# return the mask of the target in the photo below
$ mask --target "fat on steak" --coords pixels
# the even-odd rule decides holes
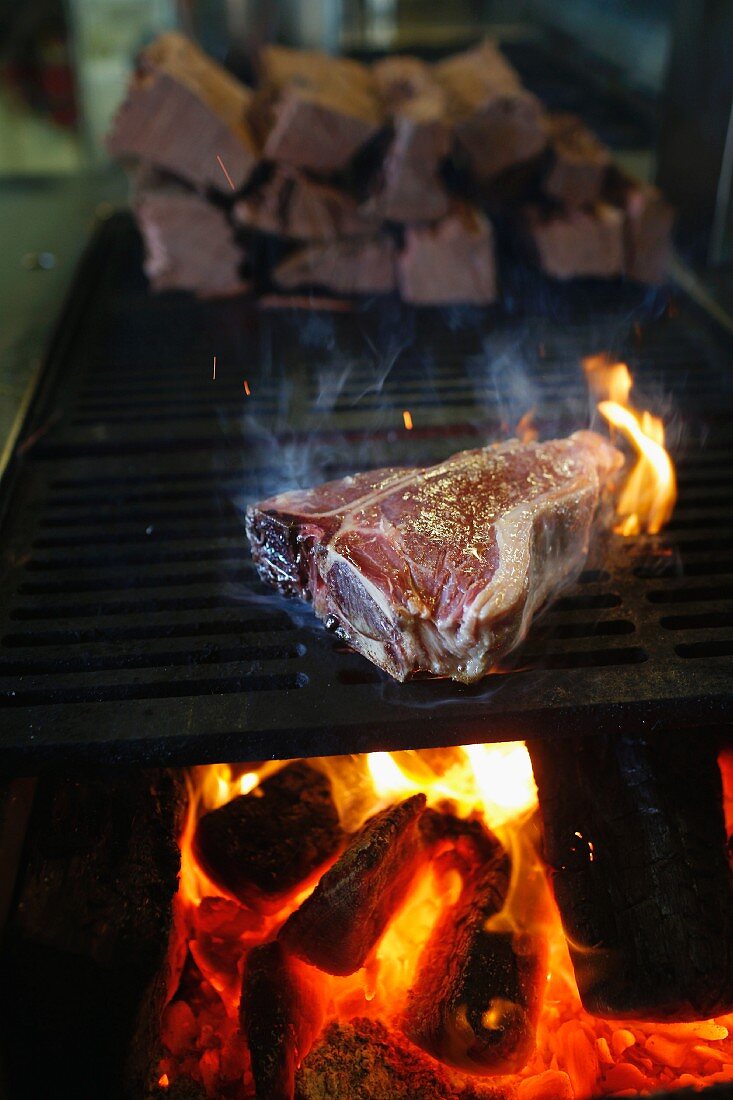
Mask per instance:
[[[429,468],[390,468],[357,474],[307,490],[287,492],[247,508],[246,526],[255,564],[262,579],[286,593],[312,600],[316,615],[360,653],[400,681],[421,670],[469,683],[481,677],[524,638],[535,615],[579,574],[585,560],[593,521],[604,485],[622,460],[618,450],[596,433],[581,430],[567,438],[540,443],[509,442],[456,454]]]

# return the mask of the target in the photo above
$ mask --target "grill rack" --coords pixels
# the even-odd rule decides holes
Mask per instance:
[[[140,270],[140,243],[127,215],[119,214],[100,227],[77,280],[44,381],[3,495],[0,637],[0,759],[5,770],[43,767],[64,759],[192,762],[259,759],[557,735],[573,730],[714,725],[730,722],[733,661],[733,447],[725,429],[733,402],[723,339],[689,305],[610,286],[524,287],[523,312],[411,311],[388,298],[347,316],[263,311],[244,301],[196,303],[183,296],[149,297]],[[470,687],[425,678],[400,686],[326,634],[307,608],[273,594],[258,582],[246,550],[242,505],[299,479],[303,485],[371,466],[428,463],[499,436],[532,404],[543,436],[588,425],[589,404],[579,358],[605,348],[629,361],[641,393],[666,414],[674,396],[681,500],[665,535],[640,541],[610,537],[597,546],[580,580],[538,623],[509,670]],[[404,408],[411,409],[415,430],[402,426]]]

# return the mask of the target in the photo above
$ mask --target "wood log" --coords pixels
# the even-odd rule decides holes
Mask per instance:
[[[189,290],[201,297],[228,296],[249,291],[251,284],[242,275],[246,254],[235,241],[231,226],[224,211],[173,179],[154,172],[145,171],[137,175],[134,186],[133,207],[145,246],[144,270],[154,291]]]
[[[334,866],[324,875],[314,891],[288,919],[279,933],[280,940],[293,954],[330,974],[350,975],[363,966],[393,915],[405,897],[416,872],[426,857],[426,850],[420,839],[419,819],[425,805],[425,796],[419,793],[373,816],[356,835]]]
[[[622,210],[604,203],[598,205],[591,210],[573,210],[568,212],[542,211],[536,206],[525,207],[522,213],[522,230],[529,245],[529,251],[542,270],[552,277],[563,280],[579,277],[592,277],[609,278],[622,275],[625,268],[624,239],[624,216]]]
[[[473,175],[481,182],[488,182],[507,169],[537,157],[546,148],[547,138],[544,123],[544,112],[539,100],[522,86],[518,76],[493,43],[487,40],[478,46],[440,62],[434,68],[435,76],[445,91],[457,141],[467,155]]]
[[[515,1088],[510,1084],[475,1087],[459,1080],[399,1034],[390,1031],[380,1022],[358,1017],[345,1025],[331,1023],[296,1073],[295,1100],[333,1100],[337,1097],[352,1100],[514,1100]]]
[[[396,284],[395,260],[396,254],[394,243],[390,237],[384,234],[379,236],[335,241],[320,245],[313,245],[298,250],[277,265],[273,273],[274,282],[287,290],[306,286],[319,287],[336,294],[369,294],[388,293],[394,289]]]
[[[658,737],[635,731],[625,734],[573,737],[529,744],[539,795],[545,858],[568,941],[582,1002],[592,1014],[664,1021],[707,1018],[730,1011],[733,1004],[733,879],[727,857],[721,782],[714,746],[700,733]]]
[[[39,779],[26,842],[26,862],[19,879],[15,909],[9,919],[0,967],[7,1006],[3,1031],[5,1071],[10,1095],[45,1099],[50,1095],[98,1098],[102,1089],[106,1096],[144,1095],[151,1083],[158,1049],[142,1052],[130,1078],[125,1064],[141,1010],[157,1017],[178,978],[169,971],[169,945],[173,930],[173,904],[180,861],[177,839],[182,823],[185,792],[181,781],[168,772],[128,770],[117,767],[99,775]]]
[[[446,820],[430,823],[431,834],[457,840],[455,851],[442,858],[444,868],[458,867],[464,881],[458,901],[444,911],[420,957],[416,980],[408,996],[401,1023],[402,1030],[416,1044],[447,1065],[478,1076],[519,1071],[527,1061],[534,1047],[546,969],[546,946],[540,937],[518,932],[493,930],[488,923],[504,906],[510,881],[510,861],[497,840],[479,823]]]
[[[378,220],[359,210],[356,200],[343,190],[313,180],[295,169],[279,168],[257,189],[236,203],[233,212],[235,222],[248,229],[281,236],[293,240],[324,242],[346,237],[372,236],[378,228]]]
[[[566,209],[574,209],[585,206],[591,206],[600,200],[611,159],[610,152],[577,116],[563,113],[549,116],[547,122],[550,143],[551,159],[543,181],[543,191],[551,198],[557,201]]]
[[[259,158],[256,139],[246,117],[252,101],[252,93],[181,34],[171,32],[162,35],[142,51],[125,100],[118,110],[107,138],[107,148],[113,157],[139,159],[176,175],[201,190],[210,188],[226,194],[242,187],[249,178]]]
[[[615,167],[610,174],[608,193],[624,212],[625,271],[628,277],[643,283],[653,285],[662,283],[667,276],[672,253],[672,233],[674,225],[674,210],[655,186],[635,180]]]
[[[248,794],[239,796],[217,809],[203,815],[197,823],[193,844],[196,857],[211,880],[245,905],[267,911],[275,911],[287,896],[337,855],[345,840],[332,797],[330,780],[306,761],[297,761],[285,766]]]
[[[433,221],[445,215],[450,207],[449,195],[441,176],[441,164],[450,151],[452,137],[445,93],[433,76],[428,65],[416,58],[406,57],[389,57],[373,65],[374,79],[393,131],[376,182],[372,184],[372,193],[364,208],[386,220],[405,223]]]
[[[404,247],[397,259],[398,286],[404,301],[419,305],[473,304],[484,305],[496,301],[497,291],[493,230],[489,221],[477,210],[466,205],[460,205],[446,218],[432,226],[408,226],[405,231]]]
[[[293,1100],[295,1072],[310,1050],[323,1025],[330,982],[324,975],[289,955],[277,940],[254,948],[248,955],[245,966],[240,1007],[240,1020],[249,1048],[257,1100]]]
[[[345,169],[358,150],[376,135],[384,120],[369,69],[357,62],[312,51],[294,50],[279,46],[267,46],[261,52],[259,60],[261,89],[253,104],[250,116],[262,138],[265,159],[327,175]]]

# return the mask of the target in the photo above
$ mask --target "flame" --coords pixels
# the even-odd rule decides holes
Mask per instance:
[[[641,1093],[733,1079],[733,1015],[695,1023],[667,1024],[593,1018],[581,1005],[565,937],[538,852],[537,797],[529,754],[523,742],[326,758],[313,762],[330,777],[341,820],[350,832],[384,806],[422,790],[433,807],[448,808],[460,816],[481,815],[512,856],[512,877],[505,906],[488,921],[490,929],[543,935],[548,945],[548,970],[535,1052],[520,1073],[489,1079],[499,1095],[583,1100],[591,1096]],[[250,794],[284,764],[272,761],[253,767],[203,766],[189,772],[189,811],[181,839],[181,870],[176,909],[198,985],[188,976],[166,1011],[163,1024],[163,1056],[156,1072],[162,1089],[183,1076],[195,1079],[209,1097],[254,1095],[245,1041],[237,1024],[243,962],[250,948],[271,938],[316,885],[303,883],[277,913],[264,915],[241,905],[211,882],[196,862],[191,845],[199,816],[243,794]],[[438,871],[431,862],[419,873],[402,908],[395,915],[364,969],[346,978],[323,977],[329,1021],[368,1016],[393,1026],[413,983],[421,951],[439,917],[457,898],[462,884],[457,871]],[[733,822],[733,752],[721,758],[728,817]],[[589,863],[594,861],[594,844],[575,833]]]
[[[406,430],[413,430],[413,422],[410,410],[403,410],[403,418],[404,426]]]
[[[516,426],[515,435],[521,442],[528,443],[536,441],[539,437],[539,432],[536,426],[535,421],[536,410],[534,407],[530,409],[521,417]]]
[[[664,422],[647,411],[640,412],[634,409],[629,400],[633,379],[626,364],[612,361],[606,354],[585,357],[583,363],[591,391],[598,400],[598,409],[612,427],[619,430],[634,447],[638,458],[623,486],[616,505],[618,520],[614,530],[624,536],[637,535],[643,531],[656,535],[671,518],[677,496],[675,468],[665,446]]]

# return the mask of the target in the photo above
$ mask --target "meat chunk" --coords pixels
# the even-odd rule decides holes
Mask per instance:
[[[489,181],[507,169],[538,156],[548,143],[544,123],[544,112],[539,100],[522,86],[518,76],[491,41],[485,41],[478,46],[439,63],[434,68],[436,77],[446,93],[457,140],[466,153],[473,173],[481,182]]]
[[[567,114],[551,115],[547,123],[550,139],[552,158],[543,186],[545,193],[568,209],[592,205],[599,201],[611,161],[610,152],[586,126],[575,116]]]
[[[405,223],[434,221],[447,213],[450,203],[449,196],[440,174],[441,163],[449,152],[452,138],[445,93],[431,73],[430,67],[414,57],[391,57],[377,63],[373,70],[376,84],[392,127],[392,137],[385,154],[380,174],[366,209],[387,220]]]
[[[419,831],[419,819],[425,805],[425,795],[418,794],[388,808],[370,819],[357,834],[336,863],[322,878],[315,890],[287,920],[280,932],[280,940],[293,954],[331,974],[348,975],[362,967],[403,899],[426,854]]]
[[[356,201],[345,191],[314,181],[296,170],[280,168],[257,190],[237,202],[234,208],[234,218],[237,223],[247,228],[296,240],[319,242],[333,241],[341,238],[373,235],[378,227],[375,219],[359,212]]]
[[[263,155],[269,160],[326,174],[343,170],[355,154],[379,129],[384,120],[369,69],[357,62],[312,51],[298,51],[279,46],[268,46],[261,52],[260,61],[263,88],[253,108],[252,118],[264,141]]]
[[[256,1100],[292,1100],[296,1072],[320,1032],[324,1020],[328,989],[327,978],[286,953],[278,940],[255,947],[246,958],[240,1006],[241,1027],[247,1039],[252,1065]]]
[[[246,291],[251,287],[241,272],[246,255],[236,242],[225,213],[198,194],[175,181],[151,172],[139,174],[134,187],[133,206],[145,246],[144,268],[153,289],[159,291],[180,289],[194,292],[201,297],[226,296]]]
[[[337,854],[344,841],[328,777],[304,761],[296,761],[283,768],[250,793],[236,798],[200,818],[194,836],[194,852],[202,867],[212,880],[247,906],[269,909],[277,908],[284,897]]]
[[[388,293],[394,289],[396,280],[394,243],[387,235],[355,239],[344,239],[314,245],[298,250],[281,262],[275,269],[273,276],[276,283],[287,290],[305,286],[318,286],[336,294],[365,294]]]
[[[477,680],[523,639],[535,614],[582,570],[600,491],[608,474],[622,462],[620,454],[597,434],[579,431],[565,440],[523,444],[516,441],[456,454],[433,468],[383,469],[349,477],[306,491],[287,492],[248,508],[247,531],[255,562],[262,578],[285,592],[312,599],[316,614],[367,658],[401,681],[419,669],[467,682]]]
[[[565,213],[542,214],[534,208],[526,209],[524,219],[525,229],[534,255],[540,267],[549,275],[562,280],[578,277],[597,277],[606,278],[619,276],[625,271],[624,237],[624,216],[622,210],[607,204],[599,204],[591,210],[575,210]]]
[[[247,120],[253,94],[181,34],[171,32],[161,36],[139,54],[137,69],[130,83],[127,97],[117,112],[107,139],[107,149],[115,157],[139,159],[178,176],[199,189],[211,188],[228,193],[230,185],[216,156],[220,157],[236,190],[246,182],[258,160],[257,142]]]
[[[467,206],[458,206],[452,214],[433,226],[411,226],[406,229],[404,247],[398,258],[398,282],[401,296],[406,301],[418,305],[467,304],[484,305],[495,301],[497,294],[493,231],[491,224],[479,211]]]

